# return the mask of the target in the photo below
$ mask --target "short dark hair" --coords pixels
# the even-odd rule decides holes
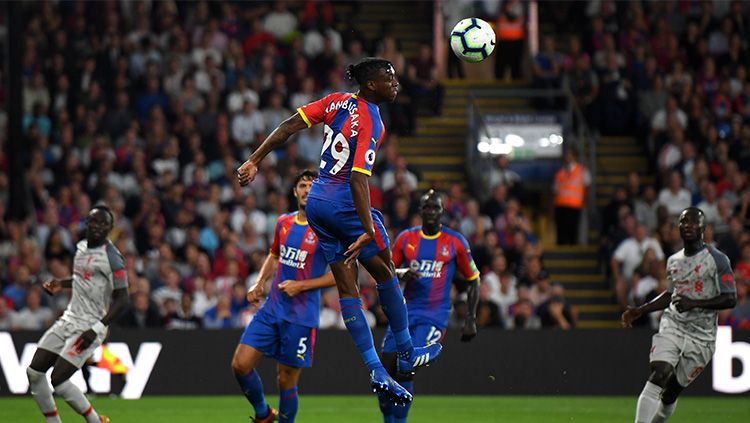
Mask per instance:
[[[373,57],[362,58],[357,64],[351,64],[347,67],[346,72],[349,79],[355,82],[359,85],[363,85],[368,81],[375,79],[381,69],[387,69],[392,66],[391,62],[385,59]]]
[[[108,214],[113,225],[114,223],[114,216],[112,212],[106,205],[102,204],[98,204],[91,208],[91,211],[98,210],[102,211]]]
[[[316,179],[318,176],[318,172],[314,170],[310,169],[305,169],[301,171],[295,176],[293,187],[297,187],[295,186],[304,178]]]

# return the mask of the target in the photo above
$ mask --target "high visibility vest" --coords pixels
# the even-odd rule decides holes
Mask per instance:
[[[580,164],[576,163],[569,172],[566,165],[558,171],[555,176],[557,191],[555,198],[555,206],[579,209],[583,208],[584,203],[585,181],[585,168]]]
[[[515,41],[522,40],[524,36],[524,23],[522,19],[510,20],[503,14],[501,14],[497,22],[496,29],[497,27],[497,37],[499,41]]]

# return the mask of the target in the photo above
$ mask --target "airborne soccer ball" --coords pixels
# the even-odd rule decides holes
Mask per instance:
[[[456,24],[451,33],[450,44],[453,51],[459,59],[469,62],[479,62],[487,58],[493,52],[495,45],[495,33],[491,26],[486,22],[477,18],[466,18]]]

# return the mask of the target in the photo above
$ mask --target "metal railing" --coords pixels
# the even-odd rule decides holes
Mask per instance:
[[[528,113],[541,113],[546,112],[559,113],[564,116],[563,128],[565,132],[565,144],[572,142],[579,152],[579,159],[590,171],[592,178],[587,201],[585,222],[588,228],[596,228],[599,224],[598,220],[596,174],[597,174],[596,147],[599,137],[598,132],[590,128],[571,91],[566,89],[492,88],[486,89],[471,89],[468,93],[467,115],[469,129],[466,142],[467,172],[478,196],[482,197],[490,195],[488,175],[493,163],[484,159],[477,149],[477,141],[483,136],[489,137],[488,126],[485,115],[477,104],[477,99],[492,98],[519,98],[532,100],[537,99],[563,100],[559,107],[531,111]],[[587,235],[582,241],[588,242]]]

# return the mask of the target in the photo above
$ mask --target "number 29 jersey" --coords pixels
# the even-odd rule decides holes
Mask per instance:
[[[319,178],[315,180],[309,194],[310,197],[341,203],[353,207],[354,204],[349,184],[352,172],[359,172],[371,177],[377,151],[385,131],[384,125],[381,119],[378,106],[352,93],[343,93],[337,92],[301,107],[297,111],[309,127],[324,122],[324,142],[321,154]]]

